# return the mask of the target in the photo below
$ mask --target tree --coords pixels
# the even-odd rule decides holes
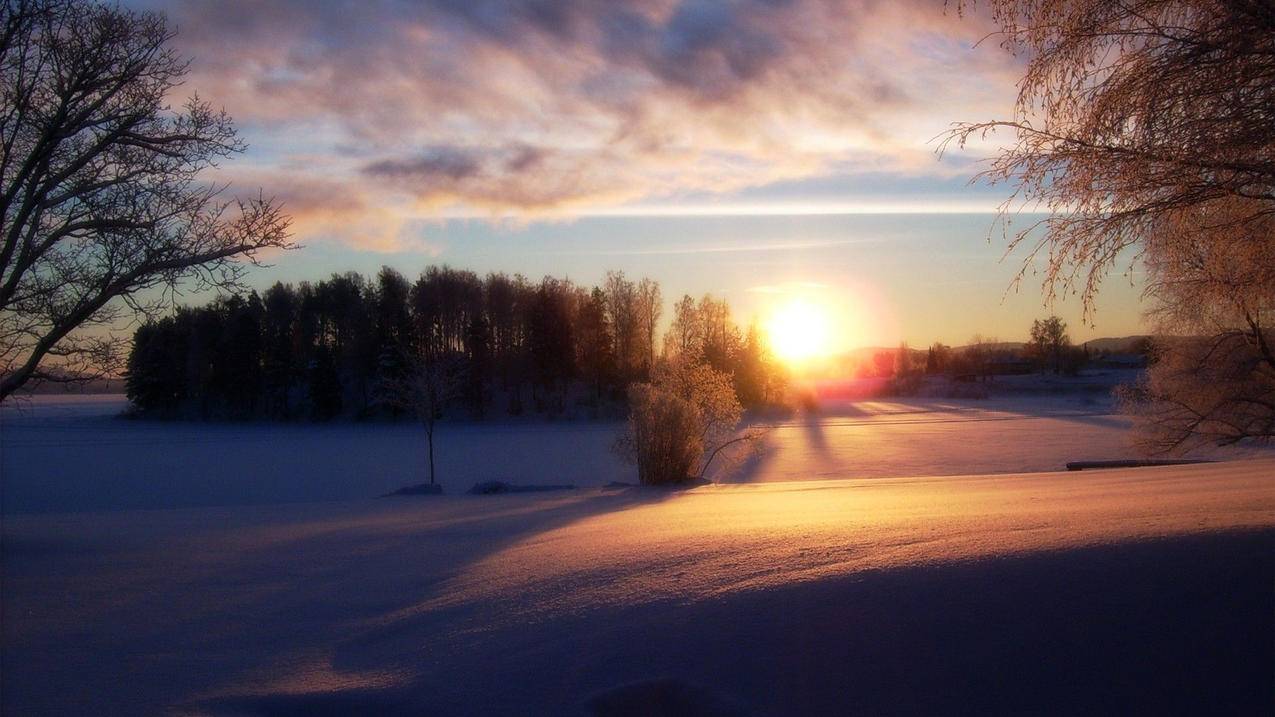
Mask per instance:
[[[655,350],[658,325],[662,310],[662,294],[658,283],[648,278],[643,278],[639,283],[636,290],[636,315],[639,332],[641,371],[640,375],[644,379],[649,378],[654,367],[656,354]]]
[[[601,401],[606,387],[612,382],[615,371],[611,331],[607,319],[605,294],[600,288],[594,288],[591,292],[580,299],[576,330],[577,352],[577,362],[584,377],[593,388],[595,402]]]
[[[480,419],[484,417],[487,401],[487,386],[490,369],[491,345],[491,335],[489,323],[482,313],[475,313],[471,318],[467,333],[467,342],[465,391],[467,400],[475,415]]]
[[[1059,374],[1063,372],[1063,361],[1066,350],[1070,345],[1066,323],[1056,316],[1051,316],[1043,320],[1034,320],[1030,332],[1030,340],[1027,346],[1028,354],[1043,363],[1047,362],[1052,363],[1054,373]]]
[[[957,126],[946,141],[960,143],[1004,129],[1014,136],[982,177],[1017,184],[1015,195],[1003,208],[1005,218],[1022,206],[1048,208],[1050,217],[1015,232],[1010,246],[1034,242],[1023,268],[1040,252],[1048,253],[1045,283],[1051,295],[1060,289],[1080,292],[1088,312],[1102,278],[1126,256],[1141,257],[1149,268],[1145,291],[1160,329],[1205,333],[1197,338],[1168,341],[1141,395],[1153,403],[1135,411],[1144,419],[1154,447],[1184,447],[1218,439],[1269,438],[1275,407],[1268,399],[1271,283],[1269,243],[1275,221],[1275,134],[1271,132],[1271,107],[1275,105],[1275,15],[1269,3],[1234,0],[1133,0],[1117,4],[1090,0],[990,0],[994,15],[1004,31],[1004,45],[1028,57],[1014,119]],[[1228,270],[1217,259],[1236,261]]]
[[[132,405],[142,412],[157,412],[170,415],[177,411],[186,395],[185,375],[186,351],[186,337],[171,316],[157,322],[149,322],[139,327],[135,335],[126,375],[126,393]]]
[[[1275,311],[1275,221],[1264,227],[1254,224],[1234,228],[1230,242],[1194,242],[1190,233],[1166,234],[1154,238],[1159,249],[1148,263],[1151,296],[1156,303],[1149,316],[1166,336],[1156,341],[1145,380],[1134,390],[1124,392],[1125,404],[1140,419],[1139,435],[1142,446],[1152,452],[1183,451],[1211,444],[1232,443],[1249,438],[1268,441],[1275,438],[1275,335],[1269,326]]]
[[[890,392],[896,395],[912,395],[918,392],[923,386],[923,378],[920,365],[916,362],[912,351],[906,342],[901,342],[895,353],[893,364],[893,376],[887,387]]]
[[[373,340],[375,344],[376,381],[394,381],[402,377],[408,369],[414,345],[414,334],[409,309],[410,283],[398,272],[385,265],[378,274],[372,309],[373,317]]]
[[[261,325],[263,349],[262,369],[267,405],[267,413],[274,417],[286,419],[291,416],[290,394],[293,383],[300,370],[297,354],[296,330],[298,303],[296,292],[288,285],[277,283],[265,292],[263,299],[264,312]]]
[[[734,372],[734,383],[736,394],[744,408],[755,408],[765,405],[770,397],[773,369],[767,347],[757,323],[753,322],[750,326],[738,356]]]
[[[642,363],[640,342],[641,334],[637,286],[620,272],[611,271],[606,274],[603,289],[606,297],[607,315],[614,342],[613,353],[622,381],[630,381],[639,374],[642,368]]]
[[[893,376],[895,371],[897,353],[886,350],[875,351],[872,357],[872,363],[874,371],[874,376],[887,378]]]
[[[311,402],[311,417],[317,420],[329,420],[340,414],[343,405],[342,396],[342,387],[332,352],[325,344],[319,344],[309,368],[308,394]]]
[[[575,354],[576,345],[573,336],[573,307],[574,289],[568,281],[545,277],[535,292],[529,316],[529,350],[537,385],[544,390],[541,400],[543,406],[554,412],[564,411],[567,382],[576,375]]]
[[[236,288],[246,262],[255,263],[263,249],[288,246],[288,220],[276,204],[263,198],[223,200],[224,187],[199,181],[201,171],[244,149],[229,117],[195,96],[178,109],[170,109],[167,96],[182,83],[188,64],[167,46],[174,35],[163,15],[81,0],[7,0],[0,9],[0,148],[0,401],[30,381],[86,378],[114,367],[120,342],[104,331],[128,314],[152,314],[169,306],[176,288]]]
[[[455,356],[422,357],[415,361],[407,373],[400,378],[383,381],[378,388],[381,400],[416,417],[424,429],[427,446],[427,463],[430,485],[436,485],[435,449],[436,426],[447,406],[459,396],[464,386],[464,378],[461,363]]]
[[[672,322],[664,337],[664,357],[670,360],[693,361],[699,360],[702,354],[703,340],[696,304],[692,296],[684,295],[674,306]]]
[[[742,443],[757,446],[766,430],[756,427],[738,431],[743,409],[734,392],[729,375],[705,364],[671,364],[658,369],[652,382],[634,384],[629,390],[630,416],[627,431],[617,440],[616,447],[621,456],[637,464],[640,482],[647,484],[677,484],[704,479],[715,460],[729,448]]]
[[[1016,184],[1016,192],[1002,208],[1005,219],[1022,207],[1047,208],[1051,215],[1014,233],[1011,247],[1034,241],[1023,270],[1043,251],[1048,257],[1045,279],[1047,290],[1078,290],[1088,310],[1103,276],[1120,261],[1124,249],[1148,250],[1147,240],[1166,231],[1191,231],[1202,241],[1226,240],[1215,234],[1216,223],[1197,221],[1220,205],[1232,206],[1226,224],[1262,223],[1275,209],[1275,133],[1270,132],[1270,108],[1275,101],[1275,15],[1268,3],[1237,0],[1132,0],[1115,4],[1098,0],[989,0],[993,15],[1002,27],[1003,46],[1028,57],[1013,119],[956,125],[945,141],[961,144],[1003,129],[1014,137],[979,178]]]
[[[247,299],[235,296],[213,305],[212,310],[219,313],[223,325],[213,359],[214,373],[210,380],[215,393],[215,399],[231,417],[243,419],[253,417],[261,392],[261,371],[262,361],[260,324],[263,308],[259,298],[254,291]]]
[[[926,361],[925,372],[929,374],[939,374],[945,372],[949,367],[951,359],[951,348],[937,341],[928,348]]]
[[[697,307],[697,313],[700,325],[698,332],[700,343],[700,352],[699,359],[720,371],[730,371],[741,344],[740,331],[732,319],[729,304],[725,299],[718,299],[707,293],[700,300]]]
[[[985,381],[990,379],[995,347],[1000,343],[998,339],[975,334],[961,353],[961,362],[963,371]]]

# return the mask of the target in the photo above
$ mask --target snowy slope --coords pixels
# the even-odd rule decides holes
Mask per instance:
[[[1252,713],[1270,700],[1275,621],[1275,462],[1270,460],[1080,473],[789,482],[710,486],[686,492],[589,489],[570,494],[471,496],[5,517],[4,527],[3,705],[5,714],[641,714],[660,704],[690,706],[680,714],[925,714],[963,712]]]

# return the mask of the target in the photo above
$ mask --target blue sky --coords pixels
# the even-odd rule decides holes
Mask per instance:
[[[369,0],[357,4],[282,0],[134,0],[168,14],[179,31],[175,46],[193,60],[187,87],[228,110],[251,148],[217,172],[239,192],[262,191],[285,202],[304,249],[274,258],[275,267],[253,273],[254,285],[311,279],[350,269],[371,273],[385,263],[413,276],[430,261],[485,271],[565,276],[587,285],[612,269],[661,281],[666,298],[710,292],[727,297],[744,322],[789,293],[815,294],[842,314],[842,343],[962,342],[975,332],[1019,340],[1043,308],[1038,278],[1029,277],[1019,294],[1003,295],[1024,256],[1001,263],[1003,241],[987,242],[992,211],[1011,190],[968,181],[997,146],[995,137],[938,157],[934,140],[953,123],[1011,116],[1022,62],[985,38],[994,26],[976,11],[959,16],[941,0]],[[1058,305],[1077,338],[1138,332],[1137,290],[1117,275],[1101,297],[1094,329],[1083,328],[1078,305]]]

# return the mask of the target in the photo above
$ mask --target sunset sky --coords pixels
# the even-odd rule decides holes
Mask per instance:
[[[728,298],[740,321],[763,315],[783,296],[802,295],[833,308],[837,349],[863,344],[964,342],[975,333],[1023,340],[1032,318],[1045,315],[1037,276],[1005,295],[1022,255],[999,262],[1005,247],[990,213],[1011,190],[966,184],[991,144],[937,158],[933,138],[953,123],[1009,116],[1022,63],[999,47],[985,18],[944,9],[942,0],[838,2],[799,0],[609,2],[604,0],[362,2],[135,0],[129,5],[166,11],[179,30],[176,47],[194,60],[186,88],[228,109],[251,148],[220,172],[240,192],[259,187],[285,201],[303,250],[275,258],[273,267],[252,273],[253,285],[321,278],[334,271],[374,272],[384,263],[413,276],[431,261],[474,270],[561,276],[592,285],[610,268],[661,281],[666,299],[709,292]],[[1137,287],[1115,274],[1101,296],[1095,327],[1084,327],[1075,300],[1056,305],[1077,339],[1139,333]]]

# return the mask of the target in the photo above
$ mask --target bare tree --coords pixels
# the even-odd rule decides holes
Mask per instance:
[[[243,149],[229,117],[195,96],[176,110],[168,105],[168,96],[182,81],[188,66],[168,45],[174,34],[161,14],[78,0],[6,0],[0,8],[0,234],[0,401],[29,381],[83,379],[87,371],[111,368],[120,342],[108,330],[120,320],[138,313],[152,314],[170,306],[177,289],[237,288],[246,261],[255,263],[262,249],[288,246],[288,220],[271,200],[223,200],[224,187],[201,182],[199,173]]]
[[[1045,287],[1051,296],[1061,291],[1080,293],[1088,313],[1102,279],[1118,263],[1149,249],[1145,242],[1160,233],[1188,228],[1199,213],[1219,203],[1228,204],[1227,224],[1259,222],[1275,213],[1275,132],[1271,132],[1271,107],[1275,105],[1275,14],[1269,2],[1242,0],[1126,0],[988,0],[1006,48],[1028,57],[1013,119],[956,125],[939,149],[1005,130],[1014,137],[978,178],[1015,184],[1015,194],[1001,208],[1006,221],[1022,209],[1048,209],[1050,216],[1012,231],[1011,248],[1029,245],[1022,272],[1030,271],[1034,257],[1046,254]],[[1200,241],[1214,241],[1213,225],[1196,226]]]
[[[427,458],[430,485],[436,485],[435,454],[436,427],[446,408],[460,396],[464,385],[462,367],[458,356],[443,356],[417,360],[403,376],[383,379],[378,391],[380,399],[388,405],[412,414],[420,421],[425,433],[427,445]]]
[[[626,379],[632,378],[640,368],[640,358],[636,355],[640,336],[639,324],[637,288],[634,282],[625,278],[623,272],[610,271],[606,274],[603,287],[606,299],[607,317],[611,326],[614,343],[614,355],[622,377]]]
[[[662,296],[659,283],[644,277],[637,286],[637,316],[641,334],[640,339],[641,345],[642,375],[644,379],[650,377],[655,364],[656,353],[655,349],[658,326],[663,306]]]
[[[698,360],[702,352],[702,329],[695,300],[690,295],[685,295],[674,304],[671,324],[664,338],[664,358],[686,362]]]

